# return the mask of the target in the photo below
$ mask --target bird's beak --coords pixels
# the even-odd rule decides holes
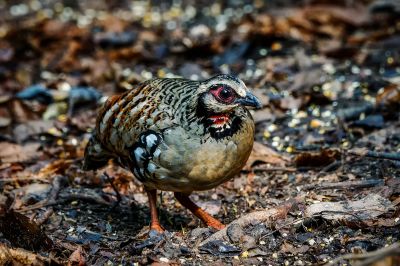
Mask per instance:
[[[253,94],[251,92],[247,91],[246,96],[241,98],[238,98],[235,102],[241,105],[245,106],[249,106],[254,107],[257,109],[258,109],[262,108],[262,105],[258,98]]]

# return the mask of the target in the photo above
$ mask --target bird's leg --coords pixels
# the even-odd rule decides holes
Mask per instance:
[[[146,191],[149,201],[149,203],[151,218],[150,230],[154,230],[159,233],[163,233],[164,231],[163,227],[161,226],[158,218],[157,205],[157,198],[156,200],[157,194],[157,190],[155,189],[146,189]]]
[[[182,193],[178,192],[174,193],[176,199],[185,207],[188,209],[196,216],[208,226],[213,228],[217,230],[221,230],[221,229],[225,228],[225,225],[220,222],[198,206],[186,195]]]

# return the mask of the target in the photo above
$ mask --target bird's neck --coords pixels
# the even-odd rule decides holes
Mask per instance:
[[[240,128],[242,121],[239,117],[234,115],[234,113],[225,113],[221,114],[214,114],[210,116],[206,117],[202,120],[206,130],[210,133],[211,137],[212,137],[218,140],[226,137],[230,137],[234,135]]]

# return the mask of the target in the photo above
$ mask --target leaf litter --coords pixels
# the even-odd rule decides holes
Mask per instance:
[[[370,261],[396,265],[398,257],[394,256],[399,239],[400,175],[399,94],[400,78],[399,31],[399,7],[394,1],[362,0],[331,3],[324,1],[268,1],[214,3],[206,6],[185,1],[150,5],[142,1],[102,1],[30,3],[4,3],[0,12],[5,21],[0,27],[0,186],[1,263],[93,265],[114,264],[202,264],[297,265]],[[141,185],[126,171],[111,163],[101,172],[85,172],[80,169],[83,152],[95,122],[97,106],[111,95],[123,92],[152,77],[183,77],[198,80],[208,78],[216,73],[237,74],[262,99],[263,109],[253,112],[256,124],[256,141],[248,163],[240,176],[210,191],[192,194],[193,198],[226,224],[227,228],[218,232],[205,228],[173,200],[172,193],[162,192],[159,210],[167,234],[148,238],[148,209]]]

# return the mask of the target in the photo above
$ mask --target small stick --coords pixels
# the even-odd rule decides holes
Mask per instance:
[[[51,191],[49,196],[48,201],[55,201],[57,198],[62,188],[66,185],[67,181],[67,178],[64,176],[56,176],[53,181],[52,186],[53,184],[53,187]]]
[[[400,154],[399,152],[395,153],[384,152],[366,151],[351,150],[347,153],[358,156],[363,156],[381,159],[386,159],[391,160],[400,161]]]
[[[304,189],[308,190],[313,189],[355,189],[373,187],[385,184],[383,179],[372,179],[370,180],[349,181],[341,182],[327,183],[315,184],[305,185],[300,187],[300,189]]]
[[[110,184],[116,194],[117,200],[113,205],[111,209],[112,210],[119,205],[119,204],[122,200],[122,199],[121,195],[113,182],[113,181],[107,173],[107,172],[104,171],[103,174],[107,179],[107,180]]]
[[[49,197],[35,204],[22,209],[19,211],[24,211],[38,209],[43,207],[52,205],[52,203],[56,202],[56,200],[61,190],[65,185],[68,179],[64,176],[55,176],[53,180],[52,185],[52,189],[51,189]]]
[[[369,265],[383,258],[390,256],[397,256],[400,252],[400,242],[396,242],[396,243],[378,250],[361,254],[346,254],[335,259],[324,265],[327,265],[325,266],[335,265],[344,260],[362,260],[366,260],[356,265]]]
[[[335,160],[335,161],[324,167],[320,172],[321,173],[325,173],[329,172],[335,168],[336,167],[340,165],[341,165],[342,162],[338,160]]]
[[[280,172],[278,171],[285,172],[294,172],[298,171],[298,169],[293,167],[254,167],[253,170],[255,172]]]

